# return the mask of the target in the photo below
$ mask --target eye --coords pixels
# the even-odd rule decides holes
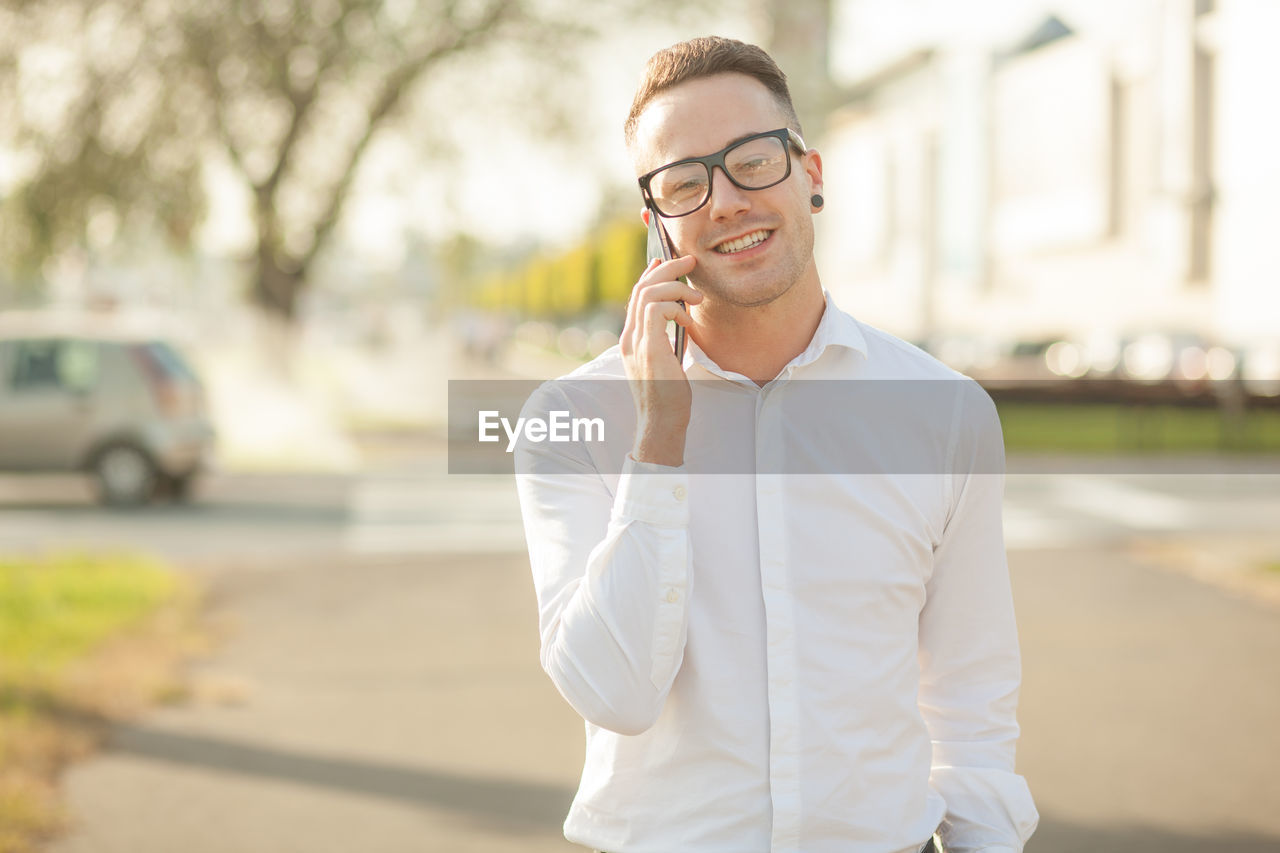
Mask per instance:
[[[673,180],[663,182],[659,188],[658,195],[664,198],[672,200],[686,200],[701,196],[706,190],[706,182],[704,173],[699,175],[673,176]]]

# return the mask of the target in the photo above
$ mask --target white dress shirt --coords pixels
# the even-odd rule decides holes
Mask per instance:
[[[539,609],[542,665],[566,700],[586,720],[586,763],[564,830],[569,841],[616,853],[913,853],[938,829],[947,851],[1020,851],[1039,820],[1027,786],[1014,769],[1020,660],[1001,529],[1002,447],[995,409],[981,389],[919,350],[840,312],[830,298],[810,346],[765,387],[716,366],[690,340],[685,365],[695,391],[683,467],[672,468],[630,460],[636,416],[624,381],[617,348],[534,395],[525,410],[566,410],[605,418],[604,442],[522,443],[516,449],[518,485]],[[802,380],[933,380],[945,405],[830,418],[787,399]],[[845,447],[874,447],[889,436],[919,467],[813,469],[813,460],[830,459],[833,435]]]

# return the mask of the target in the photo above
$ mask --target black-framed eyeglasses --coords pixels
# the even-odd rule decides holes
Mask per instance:
[[[748,136],[711,155],[689,158],[665,165],[640,177],[639,182],[645,200],[663,217],[674,218],[694,213],[709,201],[712,187],[713,169],[718,166],[733,184],[743,190],[762,190],[778,184],[790,177],[791,167],[788,144],[802,156],[807,150],[800,136],[788,127]]]

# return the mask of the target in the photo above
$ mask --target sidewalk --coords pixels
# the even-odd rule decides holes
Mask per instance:
[[[467,853],[564,853],[580,849],[563,841],[560,828],[581,769],[582,725],[538,667],[534,596],[523,556],[471,556],[447,559],[244,568],[215,577],[213,616],[230,636],[211,658],[193,669],[191,698],[118,729],[105,752],[70,770],[64,785],[75,831],[49,849],[54,853],[352,853]]]
[[[301,566],[244,566],[219,575],[214,608],[230,639],[193,673],[193,699],[119,728],[107,751],[73,769],[66,780],[68,805],[79,829],[49,849],[56,853],[583,853],[559,834],[582,761],[582,727],[538,667],[533,595],[522,555]],[[1258,853],[1280,850],[1280,838],[1268,818],[1278,792],[1273,769],[1280,687],[1271,675],[1280,649],[1280,625],[1271,609],[1109,550],[1017,551],[1010,556],[1024,657],[1019,764],[1035,795],[1043,823],[1028,849],[1041,853]]]

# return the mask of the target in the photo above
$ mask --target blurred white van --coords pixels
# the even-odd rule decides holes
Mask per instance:
[[[101,330],[101,324],[47,320],[29,315],[0,315],[0,471],[25,472],[85,471],[93,477],[100,500],[111,505],[139,505],[163,495],[180,500],[188,497],[212,451],[215,437],[208,415],[204,390],[194,371],[170,343],[151,335]]]

